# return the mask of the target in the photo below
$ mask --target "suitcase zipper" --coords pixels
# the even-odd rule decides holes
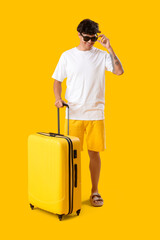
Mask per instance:
[[[73,147],[72,140],[70,138],[66,137],[63,137],[68,141],[69,139],[70,145],[71,155],[69,163],[70,166],[70,162],[71,160],[72,172],[72,187],[71,185],[72,191],[72,195],[70,199],[70,206],[69,213],[72,213],[73,209],[73,188],[74,190],[73,182],[74,184],[73,175]]]

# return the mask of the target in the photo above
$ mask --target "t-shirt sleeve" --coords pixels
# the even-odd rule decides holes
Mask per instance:
[[[59,61],[56,67],[52,76],[52,78],[56,79],[58,81],[63,82],[63,80],[67,77],[66,70],[66,60],[64,56],[64,53],[62,53],[60,57]]]
[[[110,54],[108,53],[106,53],[105,56],[105,70],[112,72],[113,72],[114,69],[113,64],[112,58]]]

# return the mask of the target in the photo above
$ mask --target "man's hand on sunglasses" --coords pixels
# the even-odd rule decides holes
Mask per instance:
[[[111,47],[109,39],[103,34],[99,34],[101,35],[97,36],[102,38],[100,40],[96,40],[100,43],[101,43],[101,45],[105,47],[105,49],[106,47],[108,51]]]

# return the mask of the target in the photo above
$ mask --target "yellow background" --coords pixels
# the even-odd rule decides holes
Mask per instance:
[[[1,125],[1,231],[2,239],[64,239],[68,238],[99,239],[159,239],[159,135],[159,34],[159,14],[158,1],[147,2],[143,1],[69,1],[32,1],[8,1],[1,5]],[[53,81],[51,77],[60,57],[61,53],[80,44],[76,29],[79,23],[85,18],[89,18],[99,23],[100,31],[109,38],[112,47],[123,65],[124,73],[121,77],[106,71],[106,95],[105,116],[107,149],[100,153],[102,162],[101,173],[99,184],[99,191],[104,200],[104,206],[100,208],[94,208],[90,206],[88,201],[91,187],[89,167],[89,159],[86,148],[82,155],[82,210],[80,216],[66,216],[61,223],[55,215],[37,209],[32,212],[29,207],[27,189],[27,139],[30,134],[39,131],[49,132],[47,131],[57,132],[57,110],[54,104]],[[63,127],[65,112],[64,107],[61,111],[61,133],[63,133]],[[64,99],[66,79],[62,84],[63,90],[62,95]],[[105,50],[101,44],[97,42],[94,46],[101,49]]]

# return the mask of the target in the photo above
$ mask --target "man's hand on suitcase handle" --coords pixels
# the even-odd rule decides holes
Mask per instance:
[[[64,104],[68,104],[60,98],[55,101],[55,106],[58,108],[64,107]]]

